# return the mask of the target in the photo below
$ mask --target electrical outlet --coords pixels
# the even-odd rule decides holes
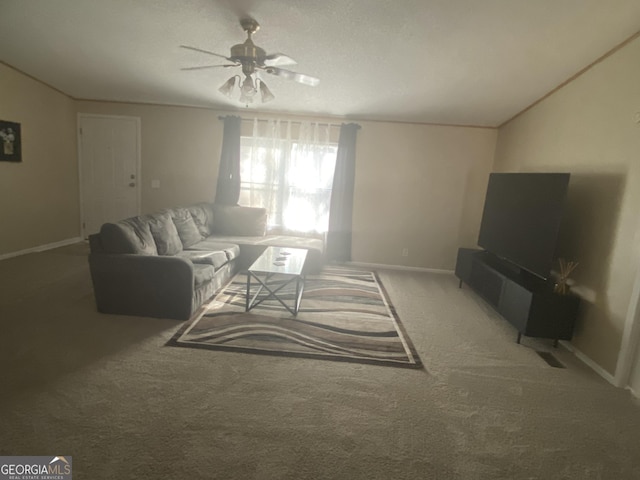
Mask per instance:
[[[409,253],[408,248],[406,247],[402,249],[402,251],[401,255],[404,257],[408,257]]]

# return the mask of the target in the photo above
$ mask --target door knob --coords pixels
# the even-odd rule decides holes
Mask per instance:
[[[131,187],[135,187],[136,184],[134,182],[130,182],[132,183],[129,183],[130,188]]]

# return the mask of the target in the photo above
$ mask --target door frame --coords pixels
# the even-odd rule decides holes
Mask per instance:
[[[136,213],[140,216],[142,198],[141,194],[142,176],[141,135],[141,121],[140,117],[120,115],[77,113],[77,127],[76,131],[77,137],[78,165],[80,220],[79,218],[81,238],[86,239],[85,231],[84,210],[85,212],[83,193],[83,177],[82,166],[83,162],[82,151],[82,143],[81,120],[86,118],[122,119],[133,120],[136,125],[136,140],[137,146],[136,157]]]

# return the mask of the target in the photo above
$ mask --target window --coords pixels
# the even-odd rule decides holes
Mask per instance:
[[[268,212],[268,230],[274,233],[320,234],[327,232],[331,191],[337,151],[337,143],[331,141],[332,125],[305,122],[298,123],[275,121],[259,121],[255,119],[253,127],[253,136],[241,136],[241,190],[239,203],[243,205],[265,207]]]

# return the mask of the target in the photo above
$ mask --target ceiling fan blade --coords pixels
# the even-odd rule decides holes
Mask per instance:
[[[210,65],[204,66],[188,67],[182,68],[179,70],[196,70],[213,68],[226,67],[234,67],[239,66],[236,64],[228,64],[224,65]]]
[[[206,50],[194,47],[184,45],[180,45],[180,47],[186,49],[199,52],[204,53],[222,58],[235,63],[233,60],[223,55],[219,54]]]
[[[307,75],[276,67],[266,67],[265,70],[267,73],[282,77],[291,80],[295,81],[299,83],[311,86],[317,86],[320,81],[318,78],[312,77]]]
[[[265,66],[277,66],[294,65],[298,63],[295,60],[288,56],[284,54],[280,53],[271,54],[266,56],[264,62]]]

